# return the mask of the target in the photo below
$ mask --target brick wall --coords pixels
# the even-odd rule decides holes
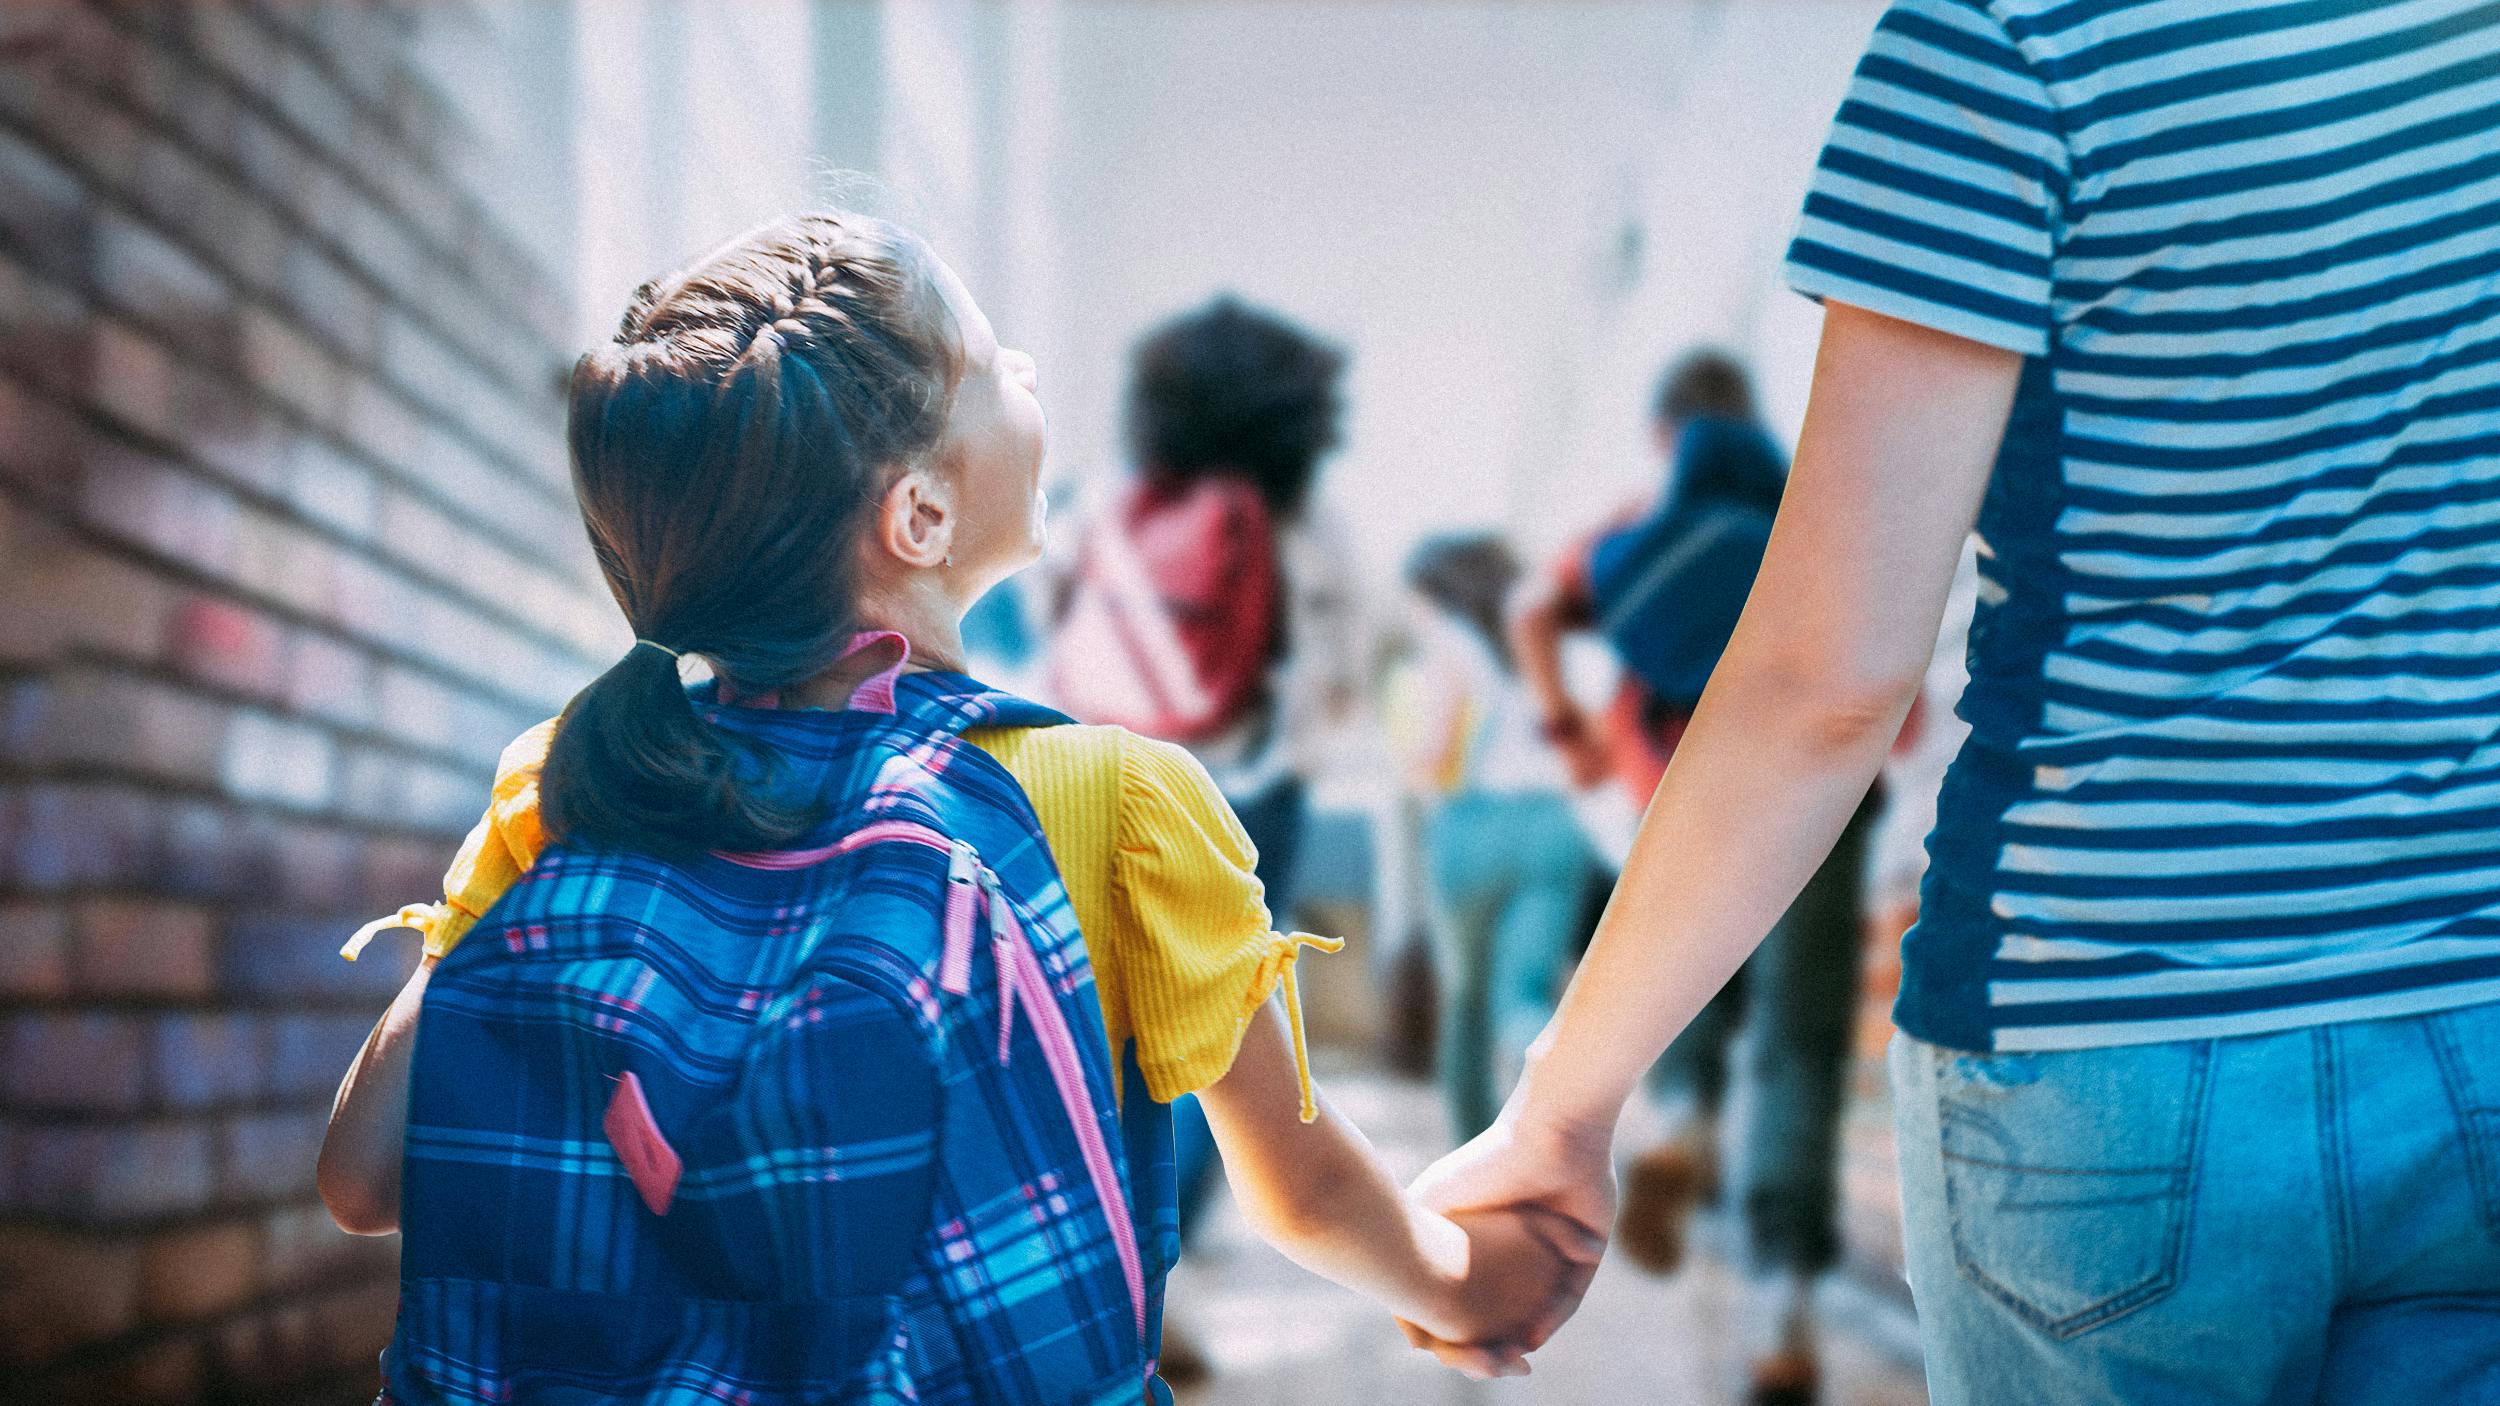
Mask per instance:
[[[564,483],[558,384],[569,307],[452,172],[472,132],[415,65],[420,27],[461,22],[457,0],[351,4],[0,0],[0,1402],[369,1400],[392,1309],[393,1243],[341,1236],[313,1197],[313,1159],[337,1075],[414,956],[403,934],[348,966],[334,949],[357,920],[431,895],[505,739],[550,711],[623,641],[590,567]]]

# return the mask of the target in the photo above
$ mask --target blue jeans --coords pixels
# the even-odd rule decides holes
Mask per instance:
[[[1555,981],[1581,918],[1592,855],[1566,800],[1561,794],[1461,792],[1449,798],[1429,819],[1427,837],[1433,888],[1433,936],[1440,991],[1439,1071],[1455,1139],[1462,1142],[1491,1125],[1506,1089],[1497,1087],[1499,1069],[1514,1065],[1552,1013]]]
[[[2500,1403],[2500,1004],[2254,1036],[2035,1054],[1968,1055],[1897,1035],[1891,1053],[1909,1269],[1935,1406],[2257,1403],[2410,1406]]]

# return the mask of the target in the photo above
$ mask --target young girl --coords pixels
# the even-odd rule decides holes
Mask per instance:
[[[1532,702],[1516,675],[1504,630],[1504,610],[1519,573],[1518,561],[1496,535],[1468,534],[1430,538],[1408,560],[1405,579],[1423,607],[1417,622],[1418,728],[1408,783],[1428,800],[1424,837],[1434,899],[1433,926],[1442,996],[1438,1062],[1453,1133],[1463,1143],[1491,1124],[1534,1036],[1549,1016],[1596,861],[1570,809],[1566,766],[1538,731]]]
[[[433,966],[556,841],[648,856],[774,849],[805,829],[761,784],[775,758],[726,722],[762,709],[841,711],[881,689],[891,699],[898,669],[953,670],[964,610],[1040,550],[1042,421],[1030,358],[1002,348],[955,276],[907,232],[853,215],[814,215],[769,226],[640,293],[615,344],[586,356],[574,376],[571,436],[584,511],[601,563],[638,643],[557,720],[526,733],[505,754],[489,809],[447,876],[447,900],[385,921],[425,931],[427,954],[342,1083],[319,1169],[323,1196],[344,1229],[381,1234],[397,1225],[416,1020]],[[1169,1155],[1168,1100],[1201,1093],[1246,1214],[1261,1234],[1303,1265],[1368,1294],[1439,1339],[1534,1342],[1586,1284],[1586,1245],[1537,1215],[1456,1223],[1424,1211],[1398,1190],[1363,1138],[1309,1087],[1290,972],[1302,936],[1273,933],[1245,837],[1202,769],[1179,750],[1107,728],[1059,726],[969,732],[1028,793],[1093,962],[1103,1028],[1128,1090],[1121,1117],[1132,1160]],[[732,393],[765,357],[782,391],[765,413]],[[716,698],[681,692],[675,657],[700,654],[719,681]],[[888,647],[857,650],[853,636],[873,629]],[[1149,1225],[1138,1242],[1165,1245],[1170,1226]]]

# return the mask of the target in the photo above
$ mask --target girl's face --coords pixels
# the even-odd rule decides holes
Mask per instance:
[[[1046,420],[1037,396],[1036,366],[1030,355],[1001,347],[988,320],[951,269],[940,263],[935,273],[957,328],[962,356],[961,377],[937,460],[953,491],[956,520],[949,573],[966,604],[1040,557],[1044,540],[1046,505],[1040,486]]]

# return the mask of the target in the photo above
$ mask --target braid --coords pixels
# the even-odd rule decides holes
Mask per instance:
[[[770,225],[634,292],[613,341],[581,358],[574,373],[569,433],[576,485],[601,569],[637,635],[701,657],[743,692],[784,688],[820,673],[839,656],[852,631],[858,585],[853,547],[881,484],[939,444],[961,360],[933,257],[914,237],[878,219],[815,214]],[[705,721],[689,704],[659,651],[636,650],[578,698],[552,741],[541,800],[551,831],[655,849],[770,848],[803,831],[811,814],[802,799],[776,793],[770,756]]]

